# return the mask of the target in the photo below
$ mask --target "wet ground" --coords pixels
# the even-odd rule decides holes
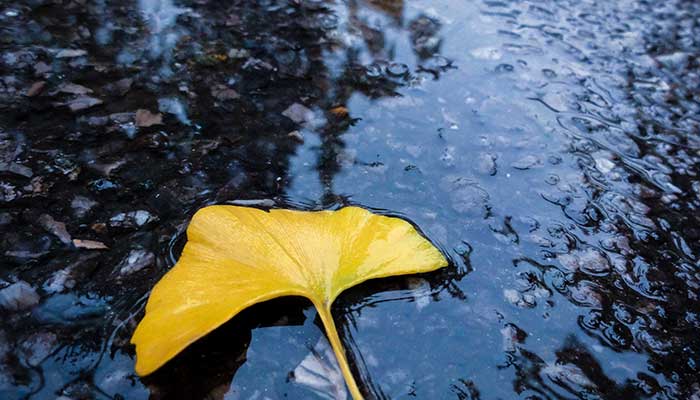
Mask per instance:
[[[300,299],[284,299],[253,307],[183,353],[155,375],[142,380],[133,373],[134,349],[128,344],[151,287],[177,260],[189,217],[204,205],[230,203],[268,208],[331,209],[352,203],[412,220],[454,260],[449,269],[428,275],[371,282],[344,293],[334,307],[355,371],[369,399],[700,399],[700,116],[700,4],[693,1],[529,1],[525,0],[441,1],[179,1],[30,0],[1,3],[0,12],[0,399],[285,399],[345,398],[312,307]]]

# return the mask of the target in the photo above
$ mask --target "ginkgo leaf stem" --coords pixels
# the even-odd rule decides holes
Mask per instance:
[[[363,397],[356,383],[348,364],[343,345],[338,334],[331,311],[330,304],[323,303],[325,304],[314,304],[317,310],[324,326],[328,339],[334,351],[335,356],[340,368],[348,388],[354,400],[363,400]]]

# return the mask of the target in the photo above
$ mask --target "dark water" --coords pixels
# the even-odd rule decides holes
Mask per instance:
[[[369,399],[700,399],[700,178],[700,4],[693,1],[389,1],[194,1],[142,0],[133,2],[28,0],[0,4],[0,304],[0,399],[135,399],[150,398],[235,399],[333,398],[333,381],[323,372],[324,339],[309,303],[289,298],[253,307],[194,346],[147,380],[133,373],[134,351],[128,341],[140,317],[150,287],[175,263],[188,219],[198,208],[218,202],[317,210],[355,204],[402,216],[414,222],[455,261],[448,270],[422,276],[370,282],[343,294],[334,308],[355,370]],[[109,248],[100,250],[76,247],[71,239],[97,241]]]

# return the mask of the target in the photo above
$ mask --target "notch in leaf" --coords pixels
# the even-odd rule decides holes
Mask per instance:
[[[147,303],[145,317],[139,324],[131,340],[136,346],[136,372],[142,376],[152,373],[192,343],[218,327],[251,305],[282,296],[302,296],[308,298],[317,310],[350,392],[355,399],[361,399],[362,395],[351,373],[331,312],[331,305],[341,292],[366,280],[397,275],[429,272],[448,265],[444,255],[403,219],[377,215],[359,207],[348,207],[335,211],[308,212],[289,210],[272,210],[268,212],[253,208],[230,206],[210,206],[197,211],[188,228],[188,241],[177,264],[156,284]]]

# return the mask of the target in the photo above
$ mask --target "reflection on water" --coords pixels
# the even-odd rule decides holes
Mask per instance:
[[[371,282],[348,291],[335,306],[356,372],[369,398],[684,399],[700,397],[699,212],[700,121],[698,4],[679,0],[665,2],[477,1],[281,1],[237,2],[141,0],[131,3],[37,0],[0,6],[0,318],[0,398],[53,398],[333,398],[336,384],[309,376],[322,367],[323,338],[312,309],[303,301],[285,300],[249,310],[179,356],[151,378],[140,379],[133,374],[133,348],[128,344],[151,286],[172,266],[182,245],[187,220],[199,208],[212,202],[315,209],[357,204],[409,218],[454,260],[450,269],[433,274]]]

